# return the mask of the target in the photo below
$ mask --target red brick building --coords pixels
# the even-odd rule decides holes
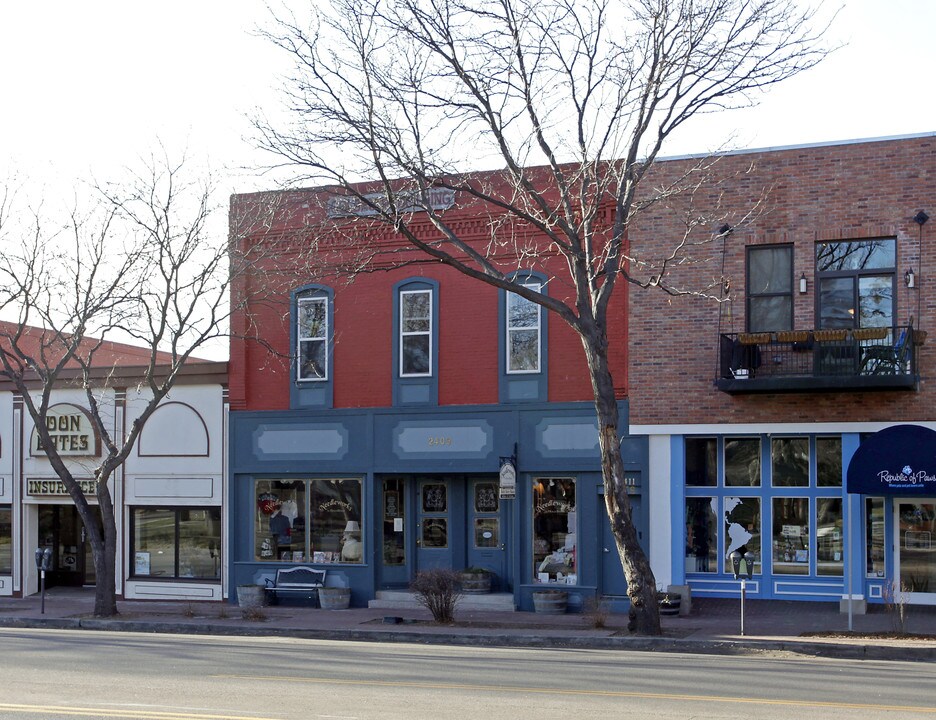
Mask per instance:
[[[900,456],[895,444],[887,477],[922,478],[915,488],[893,482],[876,492],[846,493],[850,462],[860,447],[874,451],[877,431],[897,423],[935,429],[933,377],[936,359],[924,336],[936,320],[936,222],[927,219],[936,213],[936,134],[736,152],[709,166],[707,183],[692,196],[677,196],[643,215],[629,237],[635,258],[664,257],[682,235],[687,217],[718,207],[717,218],[691,236],[705,243],[686,250],[694,262],[675,265],[667,282],[681,290],[704,290],[710,298],[635,291],[630,298],[629,355],[631,434],[649,438],[651,516],[673,521],[651,537],[651,554],[658,579],[692,586],[694,594],[735,595],[739,588],[726,565],[726,554],[743,546],[757,557],[754,597],[837,600],[852,595],[858,607],[887,595],[895,583],[905,587],[911,602],[936,602],[936,558],[930,557],[930,537],[936,539],[936,479],[936,446],[917,442],[922,457]],[[659,162],[649,184],[660,185],[699,163],[698,157]]]
[[[232,238],[256,258],[257,270],[238,291],[251,299],[233,327],[236,335],[260,341],[233,340],[230,363],[232,458],[231,522],[236,530],[231,556],[233,584],[272,579],[277,570],[298,565],[326,573],[326,583],[351,587],[353,604],[384,600],[384,592],[406,588],[418,570],[437,566],[487,568],[506,607],[530,607],[532,592],[546,583],[563,585],[575,605],[594,595],[624,596],[621,566],[605,557],[610,532],[604,514],[594,407],[581,341],[567,325],[530,302],[406,250],[399,234],[369,220],[366,212],[342,206],[348,197],[309,190],[232,197]],[[511,241],[496,258],[503,268],[537,291],[561,298],[571,293],[563,260],[530,228],[511,226],[499,230]],[[483,249],[497,220],[490,209],[454,193],[437,198],[446,222]],[[622,415],[626,420],[626,288],[622,287],[609,330],[611,357]],[[637,446],[627,452],[639,507],[639,476],[645,472],[645,454]],[[416,212],[412,230],[426,239],[439,232]],[[516,490],[504,486],[503,461],[512,458]]]

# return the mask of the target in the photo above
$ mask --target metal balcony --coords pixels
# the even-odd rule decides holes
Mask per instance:
[[[719,344],[720,370],[715,382],[717,389],[730,394],[824,391],[912,390],[918,389],[917,355],[927,333],[913,330],[912,325],[881,328],[803,330],[768,333],[737,333],[721,334]]]

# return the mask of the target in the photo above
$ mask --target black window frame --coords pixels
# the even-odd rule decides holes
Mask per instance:
[[[794,285],[794,247],[792,243],[781,243],[783,244],[754,245],[746,247],[745,264],[745,319],[748,332],[767,332],[792,330],[794,323],[793,305]],[[788,290],[781,292],[752,292],[751,287],[752,274],[751,269],[751,255],[759,251],[769,250],[774,251],[779,249],[786,250],[789,256],[789,264],[790,272]],[[784,327],[759,327],[752,324],[752,301],[775,297],[786,297],[788,302],[788,308],[789,324]]]
[[[891,276],[891,323],[882,327],[895,328],[898,313],[897,306],[898,293],[897,278],[897,243],[895,237],[876,237],[874,238],[860,238],[844,240],[830,240],[816,242],[814,259],[815,265],[815,327],[820,328],[836,328],[855,329],[861,327],[873,327],[860,325],[860,279],[866,277]],[[883,241],[893,244],[893,266],[877,267],[853,268],[841,270],[820,270],[819,253],[823,247],[853,244],[859,245]],[[840,324],[827,324],[823,322],[822,281],[829,279],[852,279],[852,298],[853,312],[850,325]]]
[[[128,566],[130,570],[129,578],[136,581],[179,582],[209,582],[216,583],[221,582],[224,564],[222,535],[223,511],[220,506],[179,506],[157,505],[130,505],[129,510],[130,532],[128,545],[129,551]],[[136,575],[135,553],[137,552],[136,545],[136,510],[147,510],[170,511],[174,513],[174,531],[173,535],[174,555],[174,575]],[[180,533],[181,511],[199,511],[201,510],[209,512],[216,511],[218,515],[218,539],[216,551],[218,555],[218,573],[217,577],[209,576],[183,576],[179,574],[180,558]]]

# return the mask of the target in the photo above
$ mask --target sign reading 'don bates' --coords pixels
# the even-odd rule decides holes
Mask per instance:
[[[46,424],[53,446],[61,456],[96,456],[100,454],[99,442],[88,414],[83,408],[69,404],[59,404],[48,409],[46,420]],[[45,457],[42,439],[37,429],[33,428],[30,441],[30,455],[34,457]]]

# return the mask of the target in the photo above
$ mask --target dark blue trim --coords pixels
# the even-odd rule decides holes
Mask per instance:
[[[507,373],[506,367],[507,349],[506,334],[507,290],[500,289],[498,295],[498,356],[499,402],[504,403],[531,402],[545,402],[548,398],[548,322],[549,312],[540,306],[540,370],[535,373]],[[513,279],[520,283],[537,282],[541,284],[541,292],[548,295],[547,277],[539,272],[523,271],[515,274]]]
[[[307,284],[294,289],[290,294],[290,407],[295,408],[331,408],[333,404],[334,386],[333,387],[334,369],[333,365],[334,357],[334,293],[331,288],[317,284]],[[325,380],[298,380],[297,368],[299,353],[297,342],[298,301],[300,297],[327,297],[327,318],[329,335],[327,339],[327,376]]]
[[[413,277],[395,283],[393,287],[392,340],[392,402],[395,407],[438,405],[439,333],[439,283],[431,278]],[[402,377],[400,371],[400,292],[413,290],[432,290],[432,307],[431,360],[430,377]]]
[[[847,474],[847,489],[848,493],[869,495],[930,496],[936,495],[936,431],[922,426],[906,424],[888,427],[869,436],[860,444],[848,465]]]

